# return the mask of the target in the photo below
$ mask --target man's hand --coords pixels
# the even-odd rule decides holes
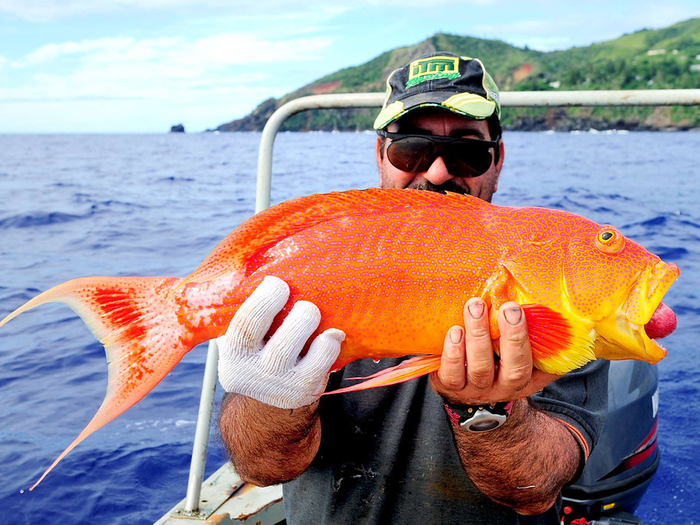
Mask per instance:
[[[316,338],[305,356],[299,357],[307,341],[320,324],[320,311],[314,304],[304,301],[297,302],[283,323],[267,343],[263,340],[275,317],[283,308],[289,297],[289,286],[283,281],[274,277],[267,277],[241,306],[233,318],[225,335],[217,340],[220,349],[219,366],[219,380],[226,391],[240,394],[279,408],[292,409],[311,404],[316,401],[325,388],[330,368],[338,356],[345,334],[340,330],[328,329]]]
[[[470,405],[508,401],[526,397],[539,391],[560,376],[543,372],[533,368],[531,349],[524,314],[516,302],[505,303],[499,310],[497,319],[500,332],[500,360],[495,358],[489,326],[489,314],[482,299],[473,298],[466,302],[464,310],[464,328],[455,325],[449,330],[445,338],[440,369],[431,375],[431,385],[436,392],[453,403]]]

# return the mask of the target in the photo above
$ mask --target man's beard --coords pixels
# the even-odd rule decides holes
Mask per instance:
[[[451,179],[440,185],[435,185],[424,179],[422,179],[408,185],[405,189],[412,189],[428,191],[444,194],[447,192],[451,192],[461,194],[470,194],[469,187],[464,187],[455,183],[454,179]]]

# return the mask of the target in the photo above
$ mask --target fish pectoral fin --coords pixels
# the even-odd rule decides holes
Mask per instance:
[[[489,308],[489,316],[490,328],[492,339],[497,340],[500,338],[500,331],[497,320],[498,311],[505,302],[517,300],[517,283],[508,268],[500,264],[497,270],[490,276],[485,285],[482,295],[484,300]]]
[[[441,355],[429,355],[425,356],[419,356],[405,361],[397,365],[380,371],[370,376],[362,378],[346,378],[349,380],[365,380],[360,383],[325,393],[322,395],[344,393],[363,390],[402,383],[427,374],[437,370],[440,366]]]
[[[518,290],[517,281],[506,266],[499,265],[497,270],[490,276],[485,285],[483,294],[484,298],[489,304],[492,310],[496,311],[505,303],[509,301],[517,301],[518,295]]]
[[[590,361],[597,359],[594,349],[594,340],[591,334],[591,327],[579,320],[569,317],[546,306],[535,304],[526,304],[521,306],[526,318],[533,359],[533,363],[535,367],[546,372],[561,375],[578,368]]]

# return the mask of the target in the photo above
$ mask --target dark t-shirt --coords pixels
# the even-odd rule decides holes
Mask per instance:
[[[531,517],[520,516],[510,509],[495,503],[480,492],[469,479],[460,462],[449,421],[441,399],[431,388],[427,376],[398,385],[339,395],[324,396],[321,401],[322,439],[319,452],[310,466],[301,476],[283,486],[287,523],[291,525],[324,524],[502,524],[559,524],[557,507],[540,516]],[[531,399],[542,409],[565,422],[581,444],[582,456],[587,457],[602,428],[607,407],[607,362],[599,360],[565,376]],[[398,363],[399,359],[386,359],[377,364],[369,360],[356,361],[330,377],[328,390],[339,388],[343,377],[363,377]]]

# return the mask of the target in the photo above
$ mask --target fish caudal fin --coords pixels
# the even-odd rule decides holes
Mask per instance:
[[[435,371],[440,367],[440,362],[441,356],[437,355],[429,355],[415,357],[405,361],[396,366],[385,369],[365,378],[348,378],[348,380],[357,380],[364,379],[364,381],[355,385],[338,389],[324,394],[337,394],[363,390],[402,383]]]
[[[29,490],[33,490],[44,478],[71,450],[88,436],[124,412],[139,401],[156,386],[194,345],[187,333],[187,326],[183,326],[175,308],[172,290],[182,280],[177,278],[117,277],[92,277],[72,280],[57,286],[32,299],[0,322],[0,327],[21,313],[47,302],[61,302],[72,308],[84,321],[93,333],[105,346],[108,365],[108,384],[106,396],[96,414],[86,427],[52,464]]]
[[[576,369],[591,361],[596,359],[593,340],[590,334],[591,326],[586,326],[581,322],[567,317],[543,305],[527,304],[521,306],[526,318],[533,359],[534,366],[544,372],[561,375]]]

